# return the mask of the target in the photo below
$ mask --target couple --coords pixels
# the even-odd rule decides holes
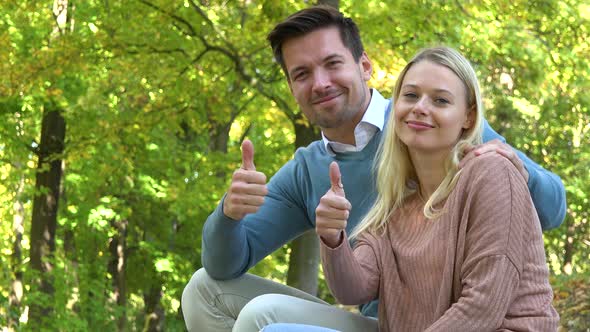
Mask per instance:
[[[299,323],[346,331],[409,330],[556,330],[558,317],[551,305],[552,296],[543,250],[541,230],[559,226],[565,214],[565,194],[560,179],[503,143],[483,118],[477,80],[469,63],[457,52],[447,48],[424,49],[403,70],[394,91],[395,106],[367,85],[372,69],[354,22],[332,8],[319,6],[302,10],[276,26],[268,37],[276,58],[285,72],[292,94],[308,119],[322,128],[322,139],[301,150],[266,184],[266,177],[254,169],[252,144],[243,143],[243,167],[235,172],[227,194],[205,224],[203,235],[203,268],[195,273],[182,294],[182,308],[189,331],[323,330],[319,327],[275,323]],[[313,227],[319,235],[325,274],[337,300],[349,304],[371,303],[360,306],[362,315],[343,311],[298,290],[245,273],[251,266],[290,240]],[[349,244],[350,237],[355,241],[353,250]]]

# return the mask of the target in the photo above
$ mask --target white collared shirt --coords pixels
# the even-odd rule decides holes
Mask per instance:
[[[329,141],[322,131],[322,138],[325,145],[326,149],[330,155],[335,155],[335,153],[350,152],[355,152],[363,150],[373,137],[377,131],[383,130],[385,112],[389,101],[382,96],[376,89],[372,89],[372,95],[368,108],[360,122],[355,128],[354,132],[356,145],[344,144],[344,143]]]

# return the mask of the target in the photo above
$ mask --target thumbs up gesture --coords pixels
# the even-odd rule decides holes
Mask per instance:
[[[266,180],[266,176],[262,173],[256,171],[254,163],[254,147],[250,140],[245,140],[242,144],[242,166],[233,173],[231,184],[223,203],[223,211],[226,216],[234,220],[239,220],[243,219],[245,215],[257,212],[259,208],[264,202],[264,198],[267,193]]]
[[[320,199],[320,203],[316,209],[316,232],[324,242],[328,246],[333,248],[338,246],[341,242],[343,237],[343,231],[346,227],[351,208],[351,204],[345,197],[345,193],[342,184],[340,171],[337,163],[333,161],[330,165],[329,175],[330,177],[331,187],[324,196]]]

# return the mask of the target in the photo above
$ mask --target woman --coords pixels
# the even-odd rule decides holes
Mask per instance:
[[[332,293],[340,303],[352,305],[379,299],[379,331],[477,331],[516,330],[557,331],[559,317],[552,305],[552,290],[549,284],[541,228],[524,179],[507,159],[497,154],[489,154],[474,159],[459,171],[458,164],[466,149],[481,142],[483,113],[482,102],[475,73],[467,60],[455,50],[445,47],[422,49],[401,72],[394,91],[395,106],[389,120],[376,164],[378,197],[371,210],[349,237],[357,242],[352,250],[345,229],[336,230],[316,229],[320,236],[323,268]],[[263,331],[273,331],[272,326]],[[338,166],[333,165],[335,175]]]

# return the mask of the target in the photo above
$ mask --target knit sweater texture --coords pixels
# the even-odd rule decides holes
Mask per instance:
[[[553,293],[548,281],[549,272],[545,259],[541,227],[527,187],[522,177],[511,163],[501,156],[491,154],[473,160],[464,168],[455,188],[442,204],[443,214],[432,220],[424,218],[423,212],[424,202],[415,194],[409,196],[403,206],[394,212],[384,232],[365,232],[360,235],[353,250],[346,238],[339,246],[333,249],[322,243],[321,250],[324,273],[334,296],[343,304],[360,304],[379,298],[379,331],[557,331],[559,316],[552,306]]]

